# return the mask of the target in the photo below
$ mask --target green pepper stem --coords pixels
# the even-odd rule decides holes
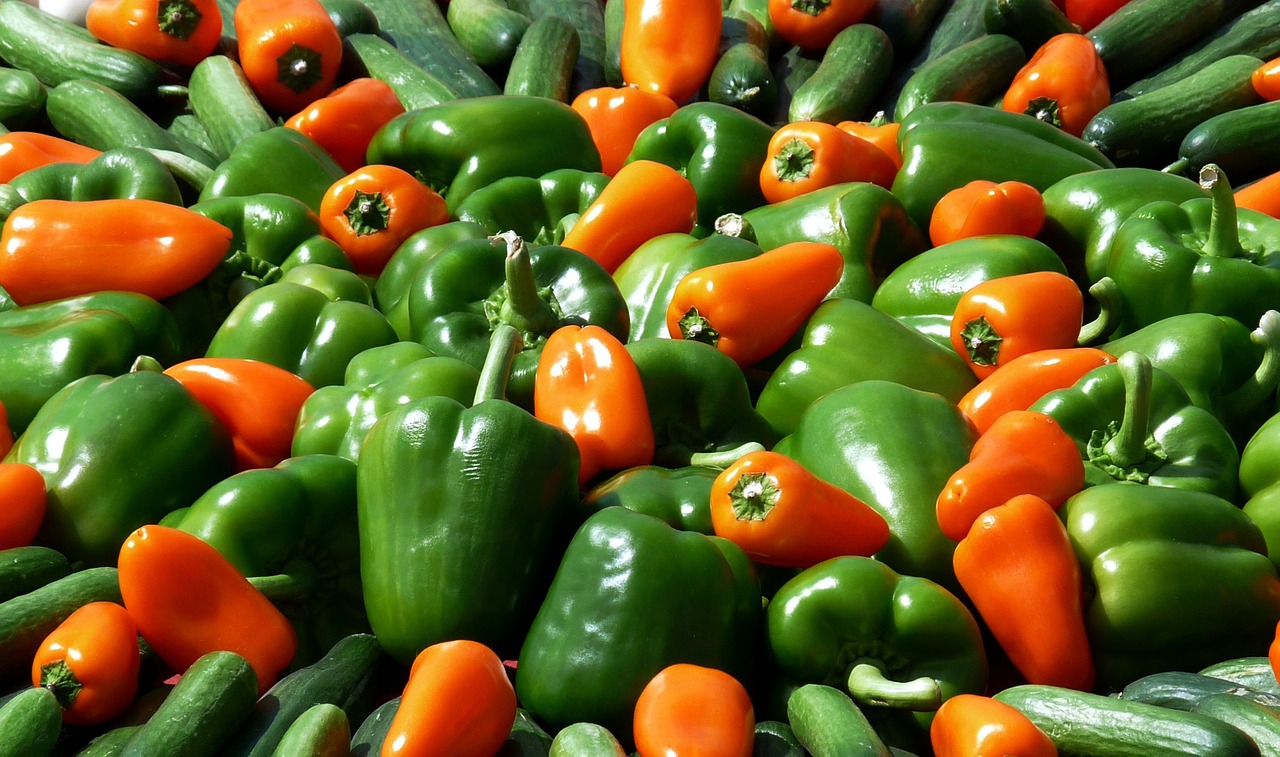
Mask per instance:
[[[59,659],[53,662],[47,663],[41,666],[39,686],[47,689],[53,693],[60,706],[65,710],[71,708],[83,686],[65,659]]]
[[[764,446],[756,442],[748,442],[737,447],[723,451],[693,453],[690,457],[689,466],[714,468],[722,470],[728,467],[742,457],[750,453],[765,450]]]
[[[506,231],[488,238],[495,242],[500,241],[506,243],[505,273],[508,298],[502,308],[501,319],[515,327],[522,333],[542,333],[553,330],[557,318],[550,306],[539,294],[527,245],[515,231]]]
[[[1135,465],[1146,459],[1148,452],[1146,445],[1149,428],[1153,370],[1150,360],[1142,353],[1128,352],[1118,358],[1118,366],[1124,385],[1124,411],[1121,424],[1115,436],[1105,444],[1104,450],[1115,465],[1125,467]]]
[[[1086,346],[1102,340],[1109,336],[1118,325],[1122,307],[1119,288],[1111,277],[1104,277],[1089,288],[1088,293],[1100,304],[1100,312],[1094,320],[1082,326],[1077,339],[1077,346]]]
[[[1263,348],[1264,352],[1259,367],[1241,386],[1221,398],[1218,404],[1218,410],[1221,416],[1231,418],[1241,418],[1254,411],[1280,383],[1280,312],[1269,310],[1261,316],[1258,328],[1251,333],[1251,340]]]
[[[502,323],[497,325],[492,334],[488,351],[474,397],[473,406],[490,399],[504,399],[506,387],[515,355],[523,348],[523,340],[519,331],[509,324]]]
[[[309,563],[298,559],[285,564],[283,573],[273,575],[248,577],[249,583],[271,601],[276,602],[301,599],[310,595],[315,591],[319,581],[319,572]]]
[[[131,365],[129,373],[145,372],[164,372],[164,367],[156,358],[144,354],[138,356]]]
[[[942,705],[942,695],[940,685],[934,678],[921,677],[911,681],[902,682],[888,679],[881,668],[875,664],[861,663],[854,666],[848,678],[847,687],[853,699],[860,705],[880,706],[922,712],[935,711]]]
[[[1217,165],[1212,163],[1204,166],[1200,171],[1199,182],[1201,187],[1210,191],[1212,199],[1212,207],[1208,239],[1204,247],[1204,253],[1212,257],[1239,257],[1243,255],[1243,249],[1239,239],[1237,211],[1234,195],[1225,175]]]
[[[744,217],[736,213],[727,213],[718,217],[714,223],[714,232],[723,236],[741,238],[747,241],[756,242],[755,228]]]

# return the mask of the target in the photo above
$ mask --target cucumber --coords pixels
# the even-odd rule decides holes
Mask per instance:
[[[769,40],[766,30],[754,15],[747,11],[732,5],[723,14],[720,56],[709,77],[706,88],[708,99],[713,102],[734,107],[763,119],[768,118],[773,109],[777,96],[777,89],[769,63]]]
[[[1236,55],[1216,61],[1195,74],[1162,88],[1148,92],[1131,99],[1112,103],[1096,115],[1085,127],[1082,138],[1096,147],[1120,166],[1162,167],[1172,162],[1183,139],[1198,124],[1218,114],[1255,104],[1262,101],[1250,82],[1252,73],[1263,62],[1250,56]]]
[[[902,90],[906,83],[920,67],[962,45],[986,34],[985,25],[985,5],[988,0],[955,0],[943,6],[945,10],[938,17],[913,58],[905,61],[898,60],[894,74],[884,89],[877,110],[892,112]]]
[[[880,0],[875,3],[865,21],[884,30],[893,45],[895,60],[907,61],[919,51],[925,39],[929,34],[938,15],[948,4],[943,0]]]
[[[817,684],[807,684],[794,690],[787,700],[787,716],[796,738],[813,757],[890,757],[890,752],[857,705],[848,695],[833,687]]]
[[[128,742],[141,727],[141,725],[136,724],[115,727],[95,737],[82,749],[74,753],[77,757],[116,757],[122,753]]]
[[[1014,38],[1022,45],[1025,54],[1030,57],[1049,39],[1060,34],[1079,33],[1079,28],[1069,20],[1060,8],[1051,0],[989,0],[985,9],[985,28],[988,34],[1004,34]]]
[[[1280,696],[1280,685],[1271,666],[1269,658],[1264,656],[1231,659],[1211,665],[1200,671],[1201,675],[1215,677],[1230,681],[1252,689]]]
[[[766,120],[776,125],[790,121],[788,114],[795,94],[817,70],[822,62],[821,56],[815,56],[796,46],[791,46],[775,60],[771,68],[777,89],[777,95],[772,116]]]
[[[204,124],[192,113],[183,113],[173,116],[166,128],[177,140],[193,143],[213,156],[215,149],[208,131]]]
[[[311,757],[345,757],[349,754],[351,734],[348,717],[341,708],[333,704],[321,703],[310,708],[297,718],[285,733],[272,757],[296,757],[305,755]]]
[[[604,18],[604,37],[605,41],[604,72],[606,83],[611,86],[622,86],[624,82],[621,71],[620,52],[623,24],[625,17],[624,7],[625,1],[616,3],[606,3],[603,14]]]
[[[529,17],[511,8],[505,0],[450,0],[447,9],[447,21],[458,41],[477,63],[485,67],[496,67],[510,63],[523,37],[532,23]]]
[[[605,727],[593,723],[581,722],[567,726],[559,731],[553,740],[550,748],[549,757],[625,757],[626,753],[612,733]],[[758,757],[759,752],[752,753]]]
[[[869,24],[855,24],[841,30],[828,46],[817,69],[794,93],[788,108],[789,121],[819,121],[833,124],[847,120],[867,120],[873,115],[869,110],[887,80],[893,65],[893,44],[882,30]]]
[[[150,719],[134,734],[121,753],[122,757],[157,757],[161,755],[200,757],[217,754],[247,719],[258,697],[257,677],[252,667],[242,656],[230,651],[214,651],[201,656],[184,672],[176,685]]]
[[[572,24],[559,16],[545,16],[532,23],[517,48],[504,83],[504,95],[533,96],[568,102],[575,63],[578,59],[580,44],[577,31]]]
[[[553,741],[552,737],[543,730],[534,720],[528,711],[518,707],[516,717],[506,740],[494,757],[548,757]]]
[[[62,553],[47,547],[33,545],[7,549],[0,552],[0,603],[34,590],[71,574],[71,563]]]
[[[190,108],[207,132],[215,156],[220,160],[225,160],[233,148],[246,137],[272,128],[276,124],[259,100],[238,63],[227,56],[211,55],[199,62],[192,70],[188,86]]]
[[[1130,0],[1087,33],[1104,64],[1112,90],[1117,91],[1145,76],[1213,30],[1223,13],[1223,0]]]
[[[62,724],[62,709],[55,696],[50,690],[40,687],[33,687],[25,690],[8,700],[0,710],[0,757],[42,757],[53,754],[61,732]]]
[[[1053,741],[1061,757],[1083,757],[1103,754],[1118,757],[1173,757],[1180,754],[1189,757],[1256,757],[1260,752],[1249,738],[1236,729],[1208,716],[1054,686],[1026,684],[1012,687],[995,694],[994,698],[1019,710]]]
[[[753,749],[752,753],[753,757],[805,757],[806,753],[804,748],[796,737],[792,728],[785,722],[773,720],[756,722]]]
[[[1197,704],[1211,696],[1226,694],[1280,704],[1280,698],[1264,692],[1260,692],[1224,679],[1180,671],[1168,671],[1149,675],[1128,684],[1119,695],[1121,699],[1155,705],[1182,711],[1193,711]]]
[[[74,611],[87,604],[97,601],[122,602],[119,589],[117,569],[111,567],[96,567],[75,572],[27,593],[0,603],[0,676],[29,671],[33,656],[44,639]]]
[[[575,96],[586,90],[600,87],[606,84],[605,70],[606,66],[605,13],[598,0],[510,0],[512,6],[535,21],[548,16],[556,16],[569,22],[578,34],[579,50],[573,69],[571,96]]]
[[[0,1],[0,57],[14,67],[28,71],[46,86],[52,87],[69,80],[86,79],[110,88],[130,100],[142,102],[153,99],[162,80],[162,70],[157,64],[136,53],[99,43],[79,27],[24,2]]]
[[[338,31],[339,35],[344,38],[354,33],[376,34],[381,30],[377,17],[369,7],[359,0],[320,0],[321,5],[325,8]]]
[[[363,0],[378,18],[381,29],[380,35],[407,58],[461,97],[470,97],[500,94],[500,89],[490,76],[474,61],[458,41],[435,0]]]
[[[380,705],[368,716],[361,723],[353,735],[350,747],[351,757],[378,757],[391,725],[400,704],[400,697],[396,697]]]
[[[1274,705],[1270,706],[1255,700],[1230,694],[1217,694],[1205,698],[1196,705],[1193,712],[1211,717],[1236,728],[1252,739],[1263,755],[1280,755],[1280,713]]]
[[[389,85],[406,110],[413,110],[457,99],[459,95],[445,80],[431,73],[411,60],[389,42],[376,34],[356,33],[346,37],[343,42],[343,74],[345,79],[368,77],[380,80]]]
[[[44,116],[47,88],[31,73],[20,69],[0,68],[0,123],[12,129],[23,129],[38,123]]]
[[[903,88],[895,106],[894,119],[900,122],[914,109],[927,103],[939,101],[952,101],[985,104],[1004,92],[1028,59],[1021,44],[1015,38],[1002,34],[989,34],[966,43],[919,68]]]
[[[1188,176],[1198,176],[1199,170],[1208,163],[1216,163],[1234,185],[1242,185],[1280,170],[1280,100],[1235,109],[1207,119],[1187,133],[1179,148],[1179,162],[1185,161],[1185,171]]]

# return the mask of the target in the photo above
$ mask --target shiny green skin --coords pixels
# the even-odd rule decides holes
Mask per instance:
[[[540,177],[514,176],[502,178],[474,192],[458,205],[455,215],[458,220],[478,224],[493,234],[513,230],[530,245],[560,244],[571,226],[599,195],[610,179],[606,174],[575,169],[558,169]]]
[[[959,240],[926,250],[902,264],[884,279],[871,301],[873,307],[902,321],[947,349],[951,349],[950,330],[952,317],[964,292],[989,279],[1040,271],[1068,273],[1060,257],[1049,247],[1031,238],[1011,235],[990,235]]]
[[[537,420],[528,412],[504,400],[487,399],[469,408],[449,397],[427,397],[406,404],[377,420],[366,438],[357,472],[361,577],[368,616],[375,634],[388,654],[407,666],[424,647],[451,639],[466,638],[480,641],[509,656],[519,642],[550,580],[578,502],[578,453],[575,441],[565,431]]]
[[[255,290],[239,302],[213,336],[206,354],[210,357],[246,358],[267,362],[295,373],[317,388],[341,383],[348,363],[354,356],[367,349],[396,341],[395,333],[382,315],[370,306],[350,301],[333,301],[317,289],[289,282],[278,282]]]
[[[867,503],[886,519],[891,535],[887,545],[874,557],[902,574],[928,578],[950,588],[956,588],[951,559],[956,544],[942,534],[936,518],[936,500],[952,474],[967,462],[976,434],[956,406],[941,396],[882,380],[868,380],[833,390],[813,402],[801,416],[794,433],[782,439],[774,450],[795,459],[817,476],[845,490]]]
[[[371,291],[366,279],[352,271],[340,269],[317,263],[305,263],[286,269],[278,281],[298,284],[317,290],[324,294],[332,301],[346,301],[359,303],[372,307],[373,303]]]
[[[77,379],[93,374],[117,375],[128,371],[136,358],[145,354],[167,364],[176,360],[181,349],[177,323],[163,306],[147,296],[128,292],[106,291],[0,311],[0,366],[0,401],[7,411],[10,427],[16,435],[26,428],[42,405],[63,387]]]
[[[762,205],[744,214],[762,248],[771,249],[796,241],[822,242],[838,247],[845,262],[841,278],[828,296],[854,299],[869,303],[877,286],[893,269],[928,247],[927,241],[915,224],[908,218],[901,202],[891,192],[877,185],[864,182],[854,182],[819,189],[779,203]]]
[[[626,757],[626,753],[611,732],[599,725],[592,723],[579,722],[570,725],[560,730],[552,741],[548,757]]]
[[[676,529],[714,535],[710,510],[710,498],[712,486],[721,469],[699,466],[687,466],[679,468],[667,468],[659,466],[638,466],[620,472],[590,489],[584,497],[582,505],[587,514],[610,507],[621,507],[655,517]]]
[[[346,369],[344,384],[318,388],[303,404],[295,428],[292,449],[294,455],[321,453],[341,456],[357,463],[365,437],[377,420],[406,402],[429,396],[450,397],[462,404],[471,404],[481,373],[472,366],[454,358],[435,356],[416,342],[395,342],[366,350],[353,357]]]
[[[944,700],[959,694],[982,694],[988,680],[988,666],[981,633],[972,613],[951,591],[930,580],[899,573],[883,563],[867,557],[847,556],[830,559],[804,570],[784,584],[772,598],[766,612],[768,645],[774,661],[790,680],[829,685],[845,691],[850,670],[861,662],[880,666],[889,680],[904,682],[927,676],[938,681]],[[917,729],[927,732],[934,712],[913,713],[867,708],[868,717],[913,721]]]
[[[1241,452],[1240,465],[1240,487],[1244,512],[1262,531],[1266,539],[1267,551],[1274,563],[1280,568],[1280,413],[1270,417],[1253,433]]]
[[[624,744],[631,742],[633,710],[641,691],[658,672],[674,663],[690,663],[737,673],[750,661],[742,658],[741,634],[755,628],[761,621],[760,592],[753,575],[736,574],[727,552],[743,556],[741,549],[725,540],[675,529],[654,517],[613,506],[593,514],[575,534],[520,651],[515,683],[518,700],[552,730],[582,721],[606,726]]]
[[[8,184],[24,202],[46,199],[77,201],[91,201],[109,199],[145,199],[177,205],[184,204],[177,181],[161,160],[141,147],[121,147],[106,151],[84,165],[73,163],[55,163],[28,170],[11,180]],[[1,221],[17,206],[6,201],[0,213]]]
[[[299,648],[291,667],[312,664],[344,636],[368,631],[359,576],[359,547],[356,529],[356,464],[342,457],[316,454],[289,458],[272,468],[249,469],[219,481],[203,494],[173,523],[173,527],[197,536],[215,548],[246,577],[272,576],[287,572],[316,571],[316,585],[301,595],[276,602],[297,630]]]
[[[198,197],[200,202],[223,197],[239,197],[264,193],[283,194],[301,201],[315,212],[319,212],[321,200],[331,185],[347,173],[313,140],[300,132],[282,125],[246,137],[235,146],[229,156],[217,166]]]
[[[1143,676],[1166,670],[1198,670],[1213,662],[1255,654],[1272,642],[1280,615],[1280,583],[1275,566],[1266,556],[1263,535],[1247,514],[1228,501],[1203,493],[1170,488],[1110,484],[1088,488],[1067,500],[1059,511],[1093,592],[1085,616],[1100,686],[1118,688]]]
[[[44,475],[47,493],[47,511],[37,540],[69,557],[94,566],[114,566],[124,539],[137,527],[156,522],[171,511],[187,505],[233,471],[232,447],[227,433],[210,412],[176,380],[158,371],[137,371],[114,377],[93,374],[70,383],[47,401],[4,460],[32,465]]]
[[[26,129],[36,125],[44,117],[47,89],[34,74],[24,70],[15,68],[0,68],[0,127],[6,127],[10,130]]]
[[[384,313],[401,340],[412,340],[409,322],[409,293],[419,269],[429,260],[458,242],[487,239],[491,232],[479,224],[457,221],[426,228],[413,234],[402,243],[377,278],[374,288],[375,302],[380,311]]]
[[[972,371],[952,348],[945,348],[894,318],[863,302],[851,299],[828,299],[819,306],[805,326],[802,346],[785,357],[769,378],[757,401],[756,408],[781,435],[793,432],[806,408],[829,391],[860,381],[879,379],[896,382],[912,388],[939,394],[955,404],[978,382]]]
[[[762,253],[760,246],[742,238],[716,233],[701,239],[689,234],[671,233],[657,236],[641,244],[614,272],[613,277],[627,303],[630,324],[629,341],[652,337],[669,337],[666,312],[678,283],[688,273],[711,266],[750,259]]]
[[[585,120],[565,103],[541,97],[493,95],[456,100],[408,111],[382,126],[368,145],[367,157],[369,164],[389,164],[411,172],[442,195],[452,216],[468,195],[502,178],[513,176],[540,177],[556,169],[569,168],[595,173],[601,170],[600,157]]]
[[[348,757],[351,728],[346,713],[338,706],[328,703],[320,703],[308,709],[294,721],[285,732],[273,754],[283,757],[290,755],[310,755],[314,757]]]
[[[774,128],[763,121],[734,107],[711,102],[695,102],[678,108],[671,116],[651,124],[638,135],[627,161],[649,160],[664,164],[677,170],[692,184],[697,196],[697,226],[704,231],[712,229],[717,218],[724,213],[742,213],[765,203],[759,184],[759,177]]]

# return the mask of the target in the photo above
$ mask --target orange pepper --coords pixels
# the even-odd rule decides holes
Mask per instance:
[[[658,92],[644,90],[634,86],[603,87],[586,90],[573,99],[571,107],[584,118],[601,157],[602,172],[612,177],[623,167],[639,134],[653,123],[671,116],[678,106],[671,98]]]
[[[405,109],[389,85],[378,79],[365,77],[353,80],[335,89],[329,94],[314,101],[286,121],[285,126],[305,134],[327,151],[344,170],[350,173],[366,165],[366,154],[368,145],[376,131],[397,115],[404,113]]]
[[[1254,182],[1235,190],[1234,195],[1238,208],[1244,208],[1261,212],[1276,218],[1280,218],[1280,170]]]
[[[989,279],[968,290],[960,299],[951,322],[951,344],[979,379],[984,379],[1018,356],[1044,349],[1067,348],[1075,345],[1081,329],[1083,316],[1083,293],[1070,277],[1052,270]]]
[[[12,446],[14,439],[12,431],[9,424],[7,412],[2,401],[0,401],[0,460],[4,457]]]
[[[986,180],[975,180],[964,186],[949,191],[935,204],[930,220],[929,235],[934,247],[961,239],[991,234],[1011,234],[1032,237],[1036,236],[1044,225],[1045,213],[1043,197],[1034,187],[1021,182],[1012,181],[999,183]]]
[[[840,31],[863,20],[875,5],[874,0],[768,0],[768,13],[777,34],[787,42],[808,50],[820,50],[826,48]]]
[[[830,244],[801,241],[787,244],[746,260],[720,264],[696,270],[683,277],[676,286],[666,312],[667,327],[673,338],[693,339],[711,344],[743,366],[754,364],[781,348],[826,297],[843,273],[843,259],[838,249]]]
[[[0,509],[0,550],[32,544],[43,522],[47,506],[47,493],[43,477],[35,467],[21,463],[0,463]]]
[[[101,155],[101,151],[62,138],[36,132],[11,132],[0,135],[0,184],[8,182],[26,171],[54,163],[68,163],[87,164]]]
[[[1035,351],[1015,358],[981,381],[959,401],[958,406],[980,434],[986,432],[998,418],[1011,411],[1025,410],[1049,392],[1069,387],[1091,370],[1115,362],[1115,357],[1099,349],[1091,348],[1067,348]]]
[[[1005,94],[1001,106],[1003,110],[1029,114],[1054,125],[1075,136],[1081,136],[1085,127],[1096,114],[1111,103],[1111,94],[1107,72],[1101,58],[1091,40],[1085,34],[1058,34],[1046,41],[1016,75]]]
[[[1273,641],[1269,647],[1268,652],[1268,657],[1271,669],[1274,675],[1280,678],[1280,623],[1278,623]]]
[[[133,701],[137,693],[140,662],[137,626],[127,610],[115,602],[100,601],[87,604],[74,611],[47,636],[36,651],[31,669],[32,685],[50,688],[63,708],[62,722],[73,725],[94,725],[104,723],[120,715]]]
[[[639,757],[750,757],[753,749],[755,721],[753,704],[743,685],[732,676],[720,670],[687,663],[677,663],[664,668],[642,690],[634,708],[633,729]]]
[[[956,548],[952,559],[957,580],[1012,663],[1029,683],[1089,691],[1094,683],[1095,675],[1086,628],[1082,571],[1068,533],[1049,502],[1028,493],[1014,497],[982,514]]]
[[[893,162],[896,168],[901,169],[903,162],[898,145],[898,139],[901,123],[887,121],[882,111],[869,122],[849,121],[842,121],[837,124],[837,128],[863,139],[880,148]]]
[[[267,692],[296,655],[296,634],[288,619],[231,564],[216,549],[199,538],[170,527],[145,525],[129,535],[122,546],[118,561],[120,591],[125,606],[135,620],[141,635],[169,667],[180,674],[207,652],[223,650],[238,653],[250,663],[257,676],[260,694]]]
[[[409,236],[423,229],[448,221],[448,211],[443,197],[405,170],[389,165],[367,165],[333,183],[322,198],[319,213],[321,228],[325,236],[337,242],[350,259],[357,273],[375,275],[380,273],[392,255]]]
[[[710,495],[710,513],[715,534],[736,543],[755,561],[770,565],[806,568],[828,559],[848,555],[869,556],[881,550],[888,542],[890,535],[887,523],[877,511],[847,491],[819,478],[793,459],[770,450],[747,453],[719,474],[713,483]]]
[[[688,233],[697,221],[697,196],[692,184],[675,169],[655,161],[637,160],[624,166],[608,183],[565,236],[562,246],[580,251],[595,260],[611,273],[644,242],[665,233]]]
[[[1280,56],[1270,60],[1255,70],[1251,78],[1254,89],[1264,100],[1271,101],[1280,100]]]
[[[935,757],[1056,757],[1058,750],[1050,738],[1017,709],[989,697],[971,694],[961,694],[948,699],[937,711],[930,727],[930,737]]]
[[[231,246],[232,232],[225,226],[183,207],[145,199],[118,199],[78,201],[43,199],[21,205],[9,216],[0,234],[0,283],[20,306],[107,290],[121,290],[142,293],[159,301],[197,284],[220,264]]]
[[[290,456],[295,425],[303,403],[315,391],[307,381],[284,369],[267,363],[251,359],[206,357],[189,360],[169,367],[163,372],[178,381],[208,409],[230,434],[235,452],[236,471],[271,467]]]
[[[953,474],[937,497],[936,512],[941,531],[954,542],[963,539],[973,524],[984,512],[1022,494],[1036,494],[1056,508],[1083,488],[1085,477],[1084,465],[1076,443],[1051,416],[1027,410],[1017,410],[1004,414],[980,437],[971,449],[969,461]]]
[[[1129,1],[1130,0],[1064,0],[1062,8],[1068,19],[1079,27],[1082,33],[1087,33]]]
[[[897,169],[892,160],[884,151],[867,141],[833,125],[820,122],[793,122],[780,127],[770,139],[760,174],[760,186],[766,202],[777,203],[825,187],[847,182],[869,182],[888,188],[892,185]]]
[[[92,0],[86,11],[85,26],[94,37],[112,46],[132,51],[152,60],[191,68],[215,51],[222,37],[222,15],[216,0]]]
[[[516,717],[516,696],[501,660],[489,647],[468,639],[436,643],[422,650],[414,660],[401,699],[401,704],[392,721],[380,753],[382,757],[493,757],[506,740]]]
[[[342,39],[328,12],[318,0],[241,0],[233,11],[240,63],[246,78],[264,106],[282,113],[296,113],[332,91],[342,56]]]
[[[707,80],[718,58],[722,19],[722,3],[718,0],[626,0],[620,47],[620,63],[623,80],[644,90],[661,93],[677,103],[683,103],[697,93]]]
[[[567,431],[577,443],[580,453],[579,481],[584,484],[603,470],[615,471],[652,463],[655,440],[639,370],[622,342],[601,327],[568,325],[557,329],[546,341],[540,354],[534,389],[534,413],[537,418]]]

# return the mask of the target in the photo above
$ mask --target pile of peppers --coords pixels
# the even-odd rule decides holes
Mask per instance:
[[[819,117],[804,125],[705,95],[724,25],[744,24],[747,2],[628,0],[616,72],[584,37],[574,87],[559,97],[455,91],[408,102],[404,81],[344,70],[301,99],[249,80],[270,118],[250,133],[197,154],[147,143],[78,145],[41,118],[0,117],[0,729],[12,697],[37,686],[57,694],[63,727],[46,754],[70,754],[145,722],[204,655],[232,651],[253,668],[261,707],[306,675],[344,681],[335,754],[430,755],[823,755],[794,709],[796,692],[821,684],[869,725],[884,755],[945,755],[1055,754],[1044,732],[989,697],[1026,682],[1109,695],[1146,676],[1280,652],[1280,221],[1212,163],[1194,176],[1115,162],[1066,126],[995,105],[947,100],[917,105],[894,122]],[[271,754],[293,721],[255,732],[247,715],[211,738],[210,754]],[[167,69],[176,81],[138,112],[169,123],[192,66],[229,51],[214,46]],[[763,14],[820,50],[835,36]],[[677,43],[650,21],[661,14],[686,16]],[[475,70],[499,79],[510,59]],[[840,27],[868,26],[864,9]]]

